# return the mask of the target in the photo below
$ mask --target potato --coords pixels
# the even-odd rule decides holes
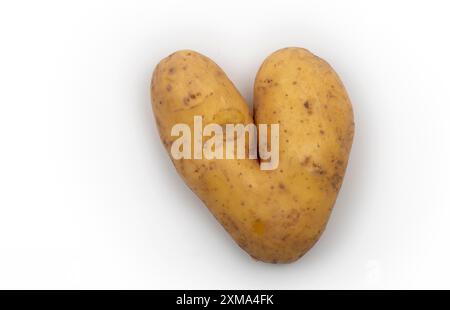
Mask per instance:
[[[279,164],[276,170],[261,170],[259,159],[172,159],[174,166],[189,187],[204,203],[242,249],[255,259],[272,263],[286,263],[295,261],[308,251],[318,239],[324,230],[343,180],[353,139],[354,127],[352,107],[342,82],[328,63],[302,48],[286,48],[275,52],[266,59],[257,74],[254,86],[254,120],[244,99],[218,65],[205,56],[190,50],[179,51],[162,60],[154,70],[151,85],[152,107],[162,142],[170,155],[171,145],[180,137],[171,135],[172,126],[179,123],[188,124],[192,129],[195,116],[203,116],[203,125],[215,123],[223,126],[228,123],[251,124],[279,124]]]

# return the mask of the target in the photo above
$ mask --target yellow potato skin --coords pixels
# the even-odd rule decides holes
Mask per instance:
[[[352,107],[344,87],[335,72],[326,62],[304,49],[298,48],[285,48],[274,53],[265,60],[257,74],[254,86],[254,111],[255,123],[280,124],[280,163],[276,170],[260,171],[258,159],[224,160],[190,159],[172,160],[179,174],[230,234],[240,247],[255,259],[272,263],[288,263],[296,260],[312,247],[324,230],[343,179],[352,143],[354,128]],[[193,128],[194,115],[203,115],[203,126],[210,123],[252,123],[253,119],[245,101],[223,71],[209,58],[190,50],[183,50],[175,53],[162,60],[154,70],[151,85],[152,107],[161,139],[170,156],[171,143],[179,137],[171,137],[172,126],[178,123],[185,123]]]

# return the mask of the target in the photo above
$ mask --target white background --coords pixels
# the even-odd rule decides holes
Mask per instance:
[[[450,288],[450,124],[450,78],[449,1],[166,1],[1,1],[0,11],[0,288],[85,289],[183,289],[255,289],[264,288],[283,289]],[[149,84],[152,71],[159,60],[178,49],[194,49],[214,59],[229,75],[246,98],[251,101],[253,79],[260,64],[269,53],[286,46],[301,46],[326,59],[340,75],[351,97],[355,110],[356,135],[346,178],[326,231],[314,248],[298,262],[287,265],[271,265],[254,261],[236,245],[177,175],[159,140],[150,107]]]

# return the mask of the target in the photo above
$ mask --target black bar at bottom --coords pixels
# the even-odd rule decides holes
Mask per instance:
[[[373,306],[386,307],[394,302],[403,306],[410,304],[417,306],[420,302],[428,306],[431,302],[442,301],[447,302],[449,295],[449,291],[343,291],[306,291],[284,290],[265,290],[261,291],[251,290],[228,290],[224,291],[206,290],[178,290],[128,291],[121,290],[103,291],[82,290],[78,291],[0,291],[0,299],[2,303],[8,301],[19,307],[23,302],[35,306],[39,304],[50,306],[76,306],[81,307],[98,305],[102,306],[129,307],[133,306],[146,309],[156,305],[195,308],[203,309],[218,308],[233,306],[250,306],[261,308],[296,305],[301,308],[307,305],[322,306],[327,305],[360,306],[358,307]]]

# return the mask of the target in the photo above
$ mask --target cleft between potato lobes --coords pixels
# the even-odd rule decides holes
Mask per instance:
[[[154,70],[151,85],[152,107],[161,140],[178,172],[185,182],[204,203],[240,247],[255,259],[271,263],[288,263],[297,260],[313,246],[324,230],[341,186],[348,160],[354,133],[353,110],[346,91],[338,76],[328,63],[302,48],[286,48],[275,52],[264,61],[257,74],[254,85],[254,119],[243,98],[221,68],[208,58],[196,52],[188,50],[179,51],[162,60]],[[227,124],[279,124],[279,166],[273,170],[261,170],[259,158],[229,159],[174,159],[171,155],[171,146],[178,137],[170,135],[175,124],[186,124],[193,129],[195,116],[202,116],[202,127],[212,123],[223,127]],[[191,144],[194,149],[194,137],[192,133]]]

